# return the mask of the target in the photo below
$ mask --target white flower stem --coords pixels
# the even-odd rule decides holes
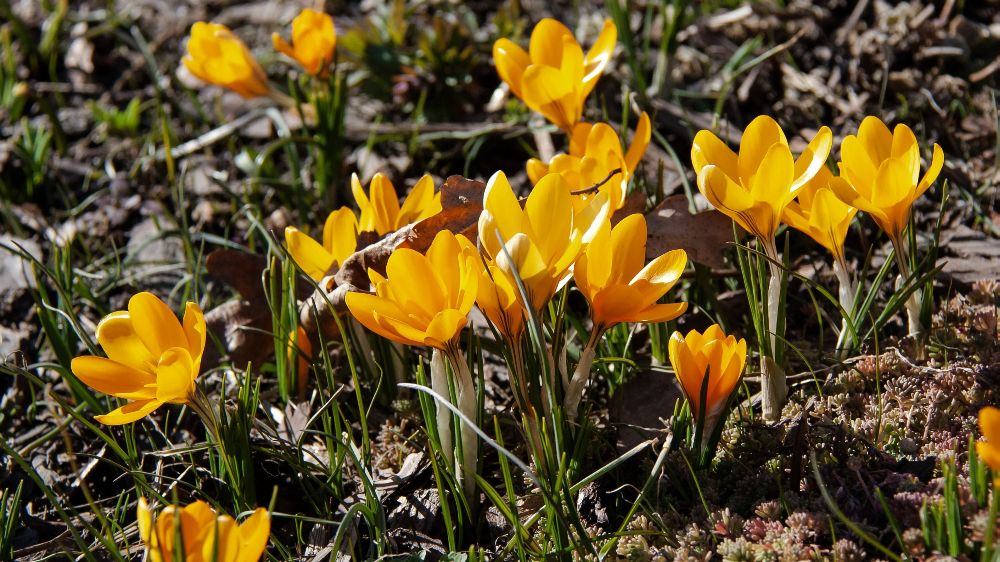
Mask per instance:
[[[477,397],[474,382],[467,362],[460,348],[456,344],[449,349],[448,353],[456,379],[458,395],[458,408],[467,418],[478,424]],[[474,477],[477,472],[478,458],[478,438],[472,427],[462,422],[460,426],[461,450],[462,458],[458,473],[467,500],[471,503],[474,498],[476,482]]]
[[[780,417],[787,395],[786,375],[784,369],[775,361],[774,356],[779,334],[777,334],[778,316],[781,300],[782,280],[781,257],[777,251],[775,240],[761,241],[765,254],[769,258],[770,272],[767,294],[767,322],[766,329],[770,344],[770,356],[761,354],[762,409],[764,418],[769,421],[777,421]]]
[[[579,360],[565,392],[564,405],[566,417],[570,420],[575,420],[578,414],[578,409],[587,383],[590,377],[592,365],[596,355],[597,342],[600,338],[599,329],[595,327],[594,331],[581,353]]]
[[[436,405],[436,426],[441,448],[449,466],[454,466],[454,454],[451,427],[451,414],[449,410],[441,405]],[[432,390],[445,397],[450,395],[445,359],[442,351],[434,349],[432,353],[430,367]]]
[[[916,359],[921,360],[925,359],[925,328],[922,323],[921,318],[922,289],[917,288],[910,296],[905,303],[908,323],[908,335],[914,340]],[[896,237],[891,239],[895,252],[896,260],[899,271],[899,275],[896,280],[896,288],[899,289],[911,275],[909,264],[909,249],[907,240],[903,237]]]
[[[848,326],[849,318],[853,318],[856,287],[852,275],[844,257],[836,255],[833,265],[834,273],[838,280],[838,296],[840,305],[846,315],[842,322],[841,333],[837,345],[837,356],[842,356],[844,352],[852,346],[854,337]]]

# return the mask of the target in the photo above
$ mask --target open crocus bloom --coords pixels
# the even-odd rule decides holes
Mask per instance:
[[[585,100],[596,84],[609,60],[617,41],[617,30],[611,20],[606,20],[597,40],[585,56],[581,47],[569,29],[557,20],[548,18],[540,21],[532,31],[528,52],[506,38],[497,40],[493,48],[493,57],[499,76],[526,105],[539,113],[568,133],[572,132],[574,125],[580,120]]]
[[[141,539],[146,546],[151,562],[172,562],[183,559],[187,562],[255,562],[260,559],[267,545],[270,529],[270,518],[265,508],[259,508],[240,525],[229,515],[219,514],[204,501],[197,501],[180,508],[171,505],[163,509],[154,520],[145,498],[139,498],[137,520]]]
[[[832,134],[828,127],[822,127],[798,159],[794,161],[785,136],[779,125],[771,117],[762,115],[753,120],[747,127],[740,142],[739,154],[734,153],[718,137],[708,130],[699,131],[694,140],[691,154],[692,164],[698,176],[698,188],[714,207],[733,219],[742,227],[764,241],[772,239],[779,225],[784,209],[802,187],[816,175],[823,166],[832,146]]]
[[[628,151],[624,153],[618,136],[607,123],[580,123],[575,126],[571,137],[570,152],[557,154],[547,164],[533,158],[527,162],[527,173],[533,184],[537,184],[547,173],[559,173],[573,192],[585,190],[607,179],[609,173],[617,169],[621,170],[619,175],[610,179],[599,187],[599,191],[607,193],[613,211],[623,206],[629,181],[650,142],[651,130],[649,117],[644,111],[640,117],[636,132]],[[591,195],[582,194],[576,206],[581,207]]]
[[[844,260],[844,242],[849,228],[858,210],[840,200],[831,187],[834,183],[843,183],[843,179],[832,175],[828,168],[822,167],[819,171],[797,194],[797,200],[790,203],[784,210],[783,219],[785,223],[809,236],[833,254],[836,260]]]
[[[272,34],[272,41],[275,49],[297,61],[307,73],[314,76],[323,74],[333,59],[336,42],[336,33],[333,20],[329,15],[306,8],[301,11],[292,21],[292,45],[288,44],[278,33]]]
[[[669,357],[677,378],[688,401],[695,419],[700,419],[703,414],[706,422],[706,433],[710,434],[715,422],[728,403],[730,396],[737,386],[746,361],[746,340],[725,335],[718,324],[714,324],[701,333],[693,330],[684,335],[676,331],[669,340],[668,349]],[[706,387],[705,400],[701,401],[702,387]]]
[[[188,54],[181,60],[191,73],[203,81],[229,89],[246,98],[252,98],[268,95],[272,90],[265,74],[244,43],[224,25],[204,22],[196,22],[191,29],[191,35],[187,44]]]
[[[577,260],[573,273],[577,286],[591,304],[591,314],[595,329],[602,330],[622,322],[661,322],[675,319],[687,309],[687,303],[656,304],[658,300],[679,280],[686,264],[686,253],[682,250],[669,251],[645,265],[647,230],[644,215],[632,214],[621,221],[612,229],[609,222],[604,225]]]
[[[997,482],[1000,483],[1000,409],[990,406],[986,406],[979,411],[979,424],[981,432],[986,441],[976,442],[977,454],[991,469]]]
[[[891,133],[888,128],[878,117],[868,116],[862,122],[857,135],[849,135],[842,141],[840,168],[841,176],[847,182],[835,185],[835,194],[843,201],[869,214],[893,241],[898,241],[909,221],[913,202],[933,184],[942,169],[944,160],[943,153],[939,145],[933,145],[931,162],[923,177],[919,177],[920,167],[920,152],[915,135],[908,126],[899,123]]]
[[[329,213],[324,225],[322,245],[311,237],[292,226],[286,227],[285,232],[286,247],[290,255],[306,274],[318,282],[336,265],[340,265],[356,250],[358,227],[358,221],[353,211],[346,206]]]
[[[504,173],[498,171],[489,179],[484,196],[484,209],[478,224],[479,242],[490,260],[505,264],[504,270],[517,272],[526,287],[532,308],[537,311],[551,296],[563,280],[585,244],[591,240],[610,214],[610,208],[606,194],[600,193],[593,197],[583,209],[574,209],[573,197],[560,174],[548,174],[531,190],[523,210]]]
[[[370,269],[368,273],[376,294],[351,292],[346,295],[346,303],[352,315],[370,330],[391,340],[408,345],[427,346],[445,350],[459,334],[467,321],[467,315],[475,303],[482,263],[471,241],[443,229],[435,237],[425,255],[408,248],[396,248],[388,258],[385,277]]]
[[[352,174],[351,187],[360,211],[358,226],[360,232],[374,231],[380,236],[393,232],[404,226],[431,216],[441,211],[440,193],[435,193],[433,181],[430,175],[426,175],[417,182],[401,206],[394,187],[388,178],[380,173],[376,173],[369,184],[369,194],[366,195],[357,174]]]
[[[117,311],[108,315],[98,324],[96,337],[108,357],[86,356],[74,358],[70,369],[81,381],[98,391],[128,400],[127,404],[95,419],[103,424],[118,425],[133,422],[147,415],[164,403],[187,403],[194,392],[206,339],[206,324],[201,309],[193,302],[187,303],[182,324],[173,313],[159,298],[147,292],[134,295],[129,301],[127,311]]]

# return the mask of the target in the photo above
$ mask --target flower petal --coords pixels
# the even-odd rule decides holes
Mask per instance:
[[[467,323],[467,316],[458,310],[452,309],[446,309],[439,312],[431,321],[427,328],[424,344],[441,349],[449,342],[458,336]]]
[[[504,38],[496,41],[493,47],[493,59],[499,76],[510,88],[516,97],[522,97],[521,83],[523,74],[526,68],[531,64],[531,59],[526,51],[508,39]]]
[[[97,327],[96,338],[107,355],[110,359],[139,371],[152,373],[156,360],[136,333],[130,316],[127,311],[115,311],[103,318]]]
[[[154,399],[148,400],[139,400],[131,402],[104,415],[95,416],[95,420],[106,425],[120,425],[133,422],[146,416],[159,407],[162,403]]]
[[[558,68],[562,61],[564,38],[568,37],[574,41],[576,41],[569,29],[559,21],[551,18],[543,18],[534,28],[531,34],[529,46],[529,54],[531,61],[534,65],[543,65]]]
[[[323,248],[338,265],[343,263],[357,248],[358,220],[354,212],[349,207],[342,207],[329,214],[324,224],[323,233]]]
[[[255,562],[260,559],[266,548],[270,533],[270,517],[266,509],[258,508],[244,521],[239,525],[240,549],[240,559]]]
[[[738,163],[739,177],[745,181],[754,175],[770,148],[776,144],[788,145],[785,135],[776,121],[768,115],[761,115],[754,119],[746,128],[741,139],[738,157]]]
[[[176,315],[156,296],[147,292],[141,292],[131,297],[128,304],[129,315],[136,334],[154,358],[158,359],[165,350],[176,347],[187,348],[187,337]]]
[[[185,348],[176,347],[166,350],[161,357],[156,372],[156,399],[161,402],[186,403],[193,391],[196,374],[191,356]]]
[[[318,282],[323,279],[334,264],[335,258],[329,251],[309,236],[294,227],[290,226],[285,229],[286,248],[293,259],[306,275]]]
[[[943,168],[944,160],[943,152],[938,144],[933,144],[932,159],[929,167],[922,178],[920,180],[915,192],[916,197],[921,196],[935,181]]]
[[[794,181],[791,186],[791,191],[796,191],[816,176],[824,166],[832,148],[832,131],[825,126],[820,129],[795,162]]]
[[[647,226],[644,216],[640,213],[634,213],[621,220],[613,229],[611,233],[611,253],[614,261],[610,278],[611,282],[626,284],[642,269],[645,263],[647,232]]]
[[[155,397],[155,391],[146,387],[156,381],[152,373],[137,369],[113,360],[95,356],[82,356],[74,358],[71,362],[71,370],[75,376],[88,386],[100,392],[126,399],[150,399]]]
[[[581,96],[585,98],[593,89],[610,60],[617,42],[617,28],[611,19],[605,19],[600,34],[584,58],[584,72]]]
[[[703,168],[709,165],[713,165],[721,169],[723,173],[735,181],[739,181],[740,171],[738,164],[738,156],[712,132],[707,130],[701,130],[696,135],[692,143],[691,156],[692,165],[696,174],[700,174]]]
[[[649,117],[647,113],[643,112],[640,117],[636,130],[631,143],[625,156],[625,162],[630,173],[634,172],[642,158],[651,140],[651,125]]]

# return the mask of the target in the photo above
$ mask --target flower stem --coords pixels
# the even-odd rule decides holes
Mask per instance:
[[[924,346],[926,333],[920,317],[921,313],[922,290],[918,288],[910,296],[905,303],[908,323],[908,335],[914,340],[916,358],[922,361],[925,357],[925,350]],[[899,289],[911,277],[911,270],[909,264],[909,246],[904,237],[891,237],[899,273],[895,287]]]
[[[596,325],[587,343],[582,351],[577,365],[566,389],[564,403],[567,419],[575,420],[578,414],[578,408],[591,373],[591,368],[596,355],[596,348],[600,338],[601,331]]]
[[[451,413],[444,406],[436,405],[436,426],[441,448],[449,466],[454,466],[454,456],[451,426]],[[435,348],[432,353],[430,367],[432,389],[439,394],[446,397],[450,395],[445,359],[443,353]]]
[[[842,357],[847,350],[851,348],[854,338],[848,326],[849,319],[853,319],[854,309],[854,301],[856,289],[848,264],[843,256],[836,256],[833,265],[834,272],[838,280],[838,292],[839,302],[846,315],[842,322],[841,332],[838,341],[836,351],[838,357]]]
[[[456,379],[458,395],[458,408],[467,418],[478,424],[477,399],[474,382],[467,362],[460,348],[456,345],[451,345],[447,351]],[[475,492],[475,480],[474,476],[477,472],[478,458],[478,438],[472,427],[462,422],[460,426],[461,450],[461,466],[458,473],[467,500],[472,503]]]
[[[769,240],[761,240],[765,255],[769,258],[770,276],[768,280],[767,301],[767,322],[766,329],[767,333],[761,336],[769,338],[769,354],[761,354],[762,407],[764,418],[769,421],[777,421],[780,417],[787,395],[786,375],[784,370],[775,360],[776,348],[778,341],[778,315],[781,302],[782,280],[781,257],[777,250],[775,241],[773,237]]]

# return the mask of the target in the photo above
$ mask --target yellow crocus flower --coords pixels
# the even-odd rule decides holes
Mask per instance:
[[[981,432],[985,440],[976,443],[976,450],[978,455],[991,469],[998,486],[1000,486],[1000,409],[990,406],[986,406],[980,410],[978,418]]]
[[[285,232],[286,247],[290,255],[306,274],[318,282],[326,276],[335,264],[339,266],[356,250],[358,229],[358,220],[351,208],[341,207],[328,215],[323,228],[322,245],[303,232],[292,226],[286,227]]]
[[[829,154],[832,144],[832,134],[829,128],[822,127],[798,159],[794,161],[786,138],[779,125],[770,116],[762,115],[753,120],[744,131],[738,154],[729,149],[718,137],[708,130],[702,130],[695,137],[691,153],[692,164],[698,177],[698,188],[714,207],[736,221],[740,226],[766,243],[772,240],[780,222],[784,210],[801,188],[819,172]]]
[[[576,262],[573,273],[578,288],[591,305],[591,316],[595,331],[599,333],[618,323],[661,322],[675,319],[687,309],[687,303],[656,304],[658,300],[670,290],[680,278],[687,263],[685,250],[672,250],[645,264],[647,233],[646,221],[642,214],[632,214],[623,219],[612,229],[608,220],[586,247]]]
[[[278,33],[272,33],[272,41],[275,49],[298,62],[308,74],[315,76],[325,74],[328,66],[332,61],[336,44],[336,32],[333,19],[327,14],[307,8],[301,11],[292,21],[292,44],[287,43]]]
[[[250,98],[271,95],[272,91],[267,77],[244,43],[224,25],[204,22],[197,22],[193,25],[187,45],[188,54],[181,61],[193,75],[205,82],[217,85],[231,90],[245,98]]]
[[[904,124],[898,124],[892,132],[878,117],[869,116],[862,121],[857,135],[849,135],[842,141],[840,168],[841,175],[847,182],[835,186],[835,194],[847,204],[854,206],[870,215],[891,240],[898,243],[909,221],[913,202],[933,184],[942,169],[944,160],[943,153],[939,145],[933,144],[931,163],[921,179],[920,175],[920,152],[916,137],[910,128]]]
[[[240,524],[227,514],[219,514],[204,501],[197,501],[180,508],[176,506],[167,506],[154,518],[145,499],[140,497],[137,510],[137,521],[141,539],[146,546],[149,558],[153,562],[172,562],[183,559],[187,562],[255,562],[260,559],[266,547],[270,531],[269,513],[263,508],[256,509],[252,515]]]
[[[668,342],[669,359],[695,419],[705,421],[704,434],[706,438],[711,435],[715,425],[738,384],[746,362],[746,341],[724,333],[718,324],[714,324],[701,333],[693,329],[685,335],[675,331]],[[701,401],[702,387],[706,387],[705,400]]]
[[[581,119],[584,102],[596,84],[609,60],[617,41],[617,30],[611,19],[605,20],[602,30],[595,43],[585,56],[581,47],[567,27],[555,19],[547,18],[540,21],[532,31],[528,53],[507,38],[500,39],[493,45],[493,55],[498,74],[509,86],[512,92],[528,106],[568,133],[572,132],[574,126]]]
[[[128,400],[127,404],[95,419],[103,424],[118,425],[133,422],[149,414],[164,403],[186,404],[192,400],[206,340],[206,325],[203,313],[196,303],[187,302],[182,324],[168,307],[152,293],[142,292],[130,298],[127,311],[117,311],[108,315],[98,324],[96,337],[108,357],[86,356],[74,358],[71,363],[71,370],[78,379],[97,391]]]
[[[476,305],[511,345],[516,345],[523,333],[525,313],[524,306],[507,254],[503,253],[495,262],[491,261],[481,270]]]
[[[569,153],[556,154],[548,163],[533,158],[528,161],[526,167],[529,178],[534,185],[549,173],[560,173],[573,193],[585,190],[607,179],[609,173],[617,169],[622,170],[619,175],[610,179],[599,187],[599,191],[607,192],[613,211],[619,209],[624,205],[628,184],[651,139],[651,130],[649,116],[644,111],[640,117],[634,137],[627,153],[623,153],[621,140],[608,123],[578,123],[572,132]],[[590,194],[582,194],[578,206],[583,204]]]
[[[834,258],[839,261],[844,261],[844,244],[850,225],[859,210],[843,202],[834,193],[834,184],[840,184],[844,182],[843,178],[834,177],[828,168],[822,167],[819,171],[797,194],[797,200],[790,202],[784,210],[783,222],[809,236],[833,254]]]
[[[396,248],[388,258],[385,277],[370,269],[369,276],[376,294],[352,292],[347,294],[346,303],[352,315],[367,328],[382,336],[405,345],[426,346],[444,350],[453,345],[467,321],[467,315],[475,303],[482,264],[472,244],[463,236],[444,230],[437,234],[425,254],[406,248]]]
[[[360,232],[374,231],[381,236],[405,226],[431,216],[441,211],[440,193],[435,193],[433,181],[430,175],[423,176],[415,185],[400,207],[395,188],[389,179],[381,173],[376,173],[369,184],[369,194],[365,193],[357,174],[352,174],[351,185],[352,191],[360,211],[358,226]]]
[[[574,209],[573,197],[563,178],[558,174],[548,174],[533,188],[522,208],[505,175],[498,171],[488,181],[484,196],[484,209],[478,224],[479,243],[489,258],[497,262],[503,255],[509,265],[503,269],[511,271],[516,269],[526,288],[532,308],[537,311],[552,295],[563,280],[585,244],[591,240],[611,212],[606,194],[599,193],[582,209]]]

